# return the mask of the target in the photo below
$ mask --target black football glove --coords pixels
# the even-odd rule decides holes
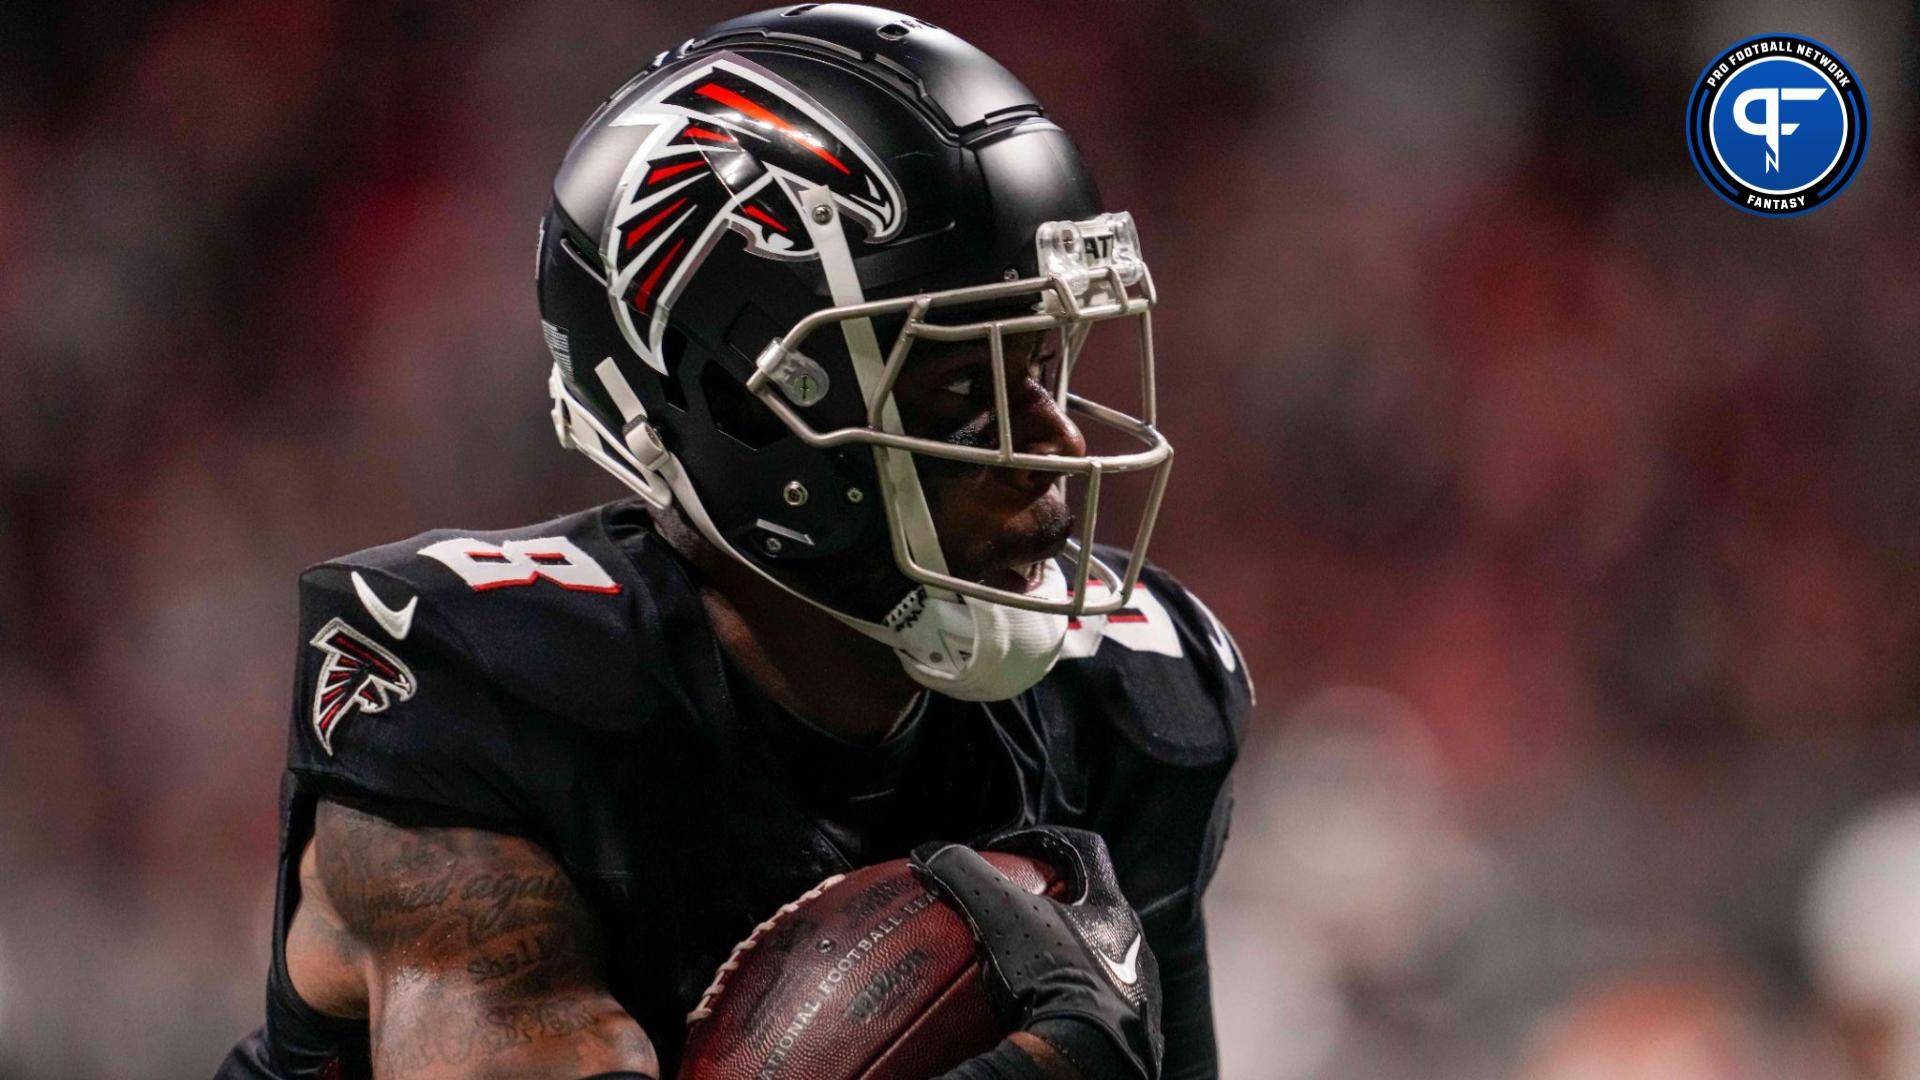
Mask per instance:
[[[1140,1080],[1158,1080],[1162,1055],[1161,1000],[1157,963],[1146,943],[1138,916],[1121,894],[1105,844],[1097,834],[1075,828],[1041,826],[1002,833],[978,843],[981,849],[1026,855],[1050,865],[1062,876],[1064,901],[1028,893],[991,866],[974,849],[958,844],[929,843],[913,850],[911,864],[928,886],[962,915],[985,954],[989,995],[1002,1020],[1027,1030],[1044,1020],[1072,1020],[1093,1026],[1118,1052],[1117,1059]]]

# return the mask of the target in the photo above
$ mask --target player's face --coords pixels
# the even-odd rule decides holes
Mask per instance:
[[[920,456],[919,473],[950,570],[955,576],[1014,591],[1025,591],[1040,582],[1040,562],[1059,553],[1072,532],[1075,517],[1056,485],[1061,474],[973,465]],[[999,441],[990,345],[984,340],[948,343],[916,341],[895,391],[906,432],[969,447],[995,448]],[[1086,452],[1084,437],[1049,391],[1057,377],[1057,335],[1034,333],[1006,336],[1003,346],[1014,449],[1018,452],[1080,456]]]

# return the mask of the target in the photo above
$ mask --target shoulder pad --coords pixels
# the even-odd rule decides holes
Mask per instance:
[[[439,530],[323,563],[302,576],[302,607],[309,637],[336,619],[350,632],[402,660],[427,657],[515,706],[592,727],[620,727],[642,715],[650,697],[642,666],[641,627],[636,615],[640,583],[624,551],[607,535],[598,509],[524,528],[501,531]]]
[[[505,822],[525,818],[529,785],[562,785],[586,731],[634,728],[651,713],[657,692],[642,667],[640,578],[626,554],[608,535],[599,509],[522,529],[503,531],[440,530],[317,565],[301,578],[301,636],[290,765],[298,771],[356,792]]]
[[[1054,678],[1089,695],[1133,743],[1156,759],[1183,765],[1209,764],[1233,759],[1242,740],[1255,693],[1244,659],[1231,635],[1203,604],[1170,575],[1149,563],[1143,569],[1128,606],[1110,615],[1073,619]],[[1096,549],[1102,560],[1124,573],[1130,558],[1124,551]]]

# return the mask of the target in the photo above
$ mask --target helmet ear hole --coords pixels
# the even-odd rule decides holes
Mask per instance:
[[[792,434],[785,424],[743,385],[718,364],[708,363],[703,366],[699,383],[712,423],[717,430],[752,450],[760,450]]]

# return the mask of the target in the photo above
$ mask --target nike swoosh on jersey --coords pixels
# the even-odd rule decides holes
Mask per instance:
[[[1131,986],[1138,982],[1137,963],[1143,936],[1137,933],[1122,962],[1117,963],[1098,949],[1094,951],[1111,975],[1123,985]]]
[[[353,571],[350,576],[359,599],[369,614],[382,629],[396,640],[404,640],[410,632],[419,597],[415,595],[402,607],[397,609],[391,608],[381,601],[358,571]]]
[[[1195,596],[1188,594],[1207,621],[1207,632],[1210,643],[1228,674],[1234,672],[1239,666],[1237,647],[1225,630],[1224,626],[1208,607]]]

